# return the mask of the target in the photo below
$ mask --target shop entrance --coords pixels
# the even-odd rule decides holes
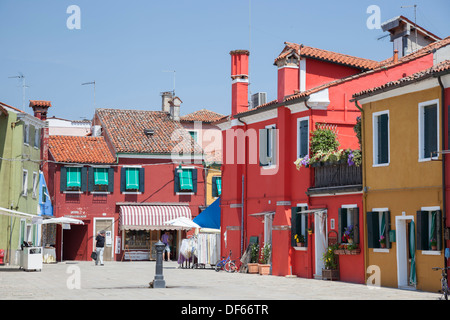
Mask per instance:
[[[105,243],[103,257],[104,257],[104,261],[109,261],[113,260],[113,252],[114,254],[113,245],[113,223],[114,223],[112,218],[107,218],[103,219],[97,218],[95,220],[94,226],[93,243],[94,249],[95,247],[95,243],[96,243],[95,239],[98,233],[102,230],[106,231],[105,238]]]

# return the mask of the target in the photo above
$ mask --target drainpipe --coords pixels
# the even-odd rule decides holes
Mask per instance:
[[[366,207],[367,203],[366,199],[367,197],[367,190],[365,178],[364,170],[363,168],[362,172],[363,196],[363,227],[364,233],[363,231],[364,241],[364,250],[367,248],[367,243],[366,236],[367,232],[366,227],[366,217],[365,213],[368,211]],[[364,116],[363,108],[359,105],[357,100],[355,98],[354,103],[357,108],[361,113],[361,151],[363,159],[362,167],[364,168],[364,162],[365,162],[364,158],[366,154],[365,149],[364,139],[365,135]],[[368,255],[364,252],[364,260],[365,280],[367,280],[367,272],[366,272],[368,265]]]
[[[242,256],[244,252],[245,241],[244,236],[245,238],[246,234],[244,230],[246,230],[245,204],[245,200],[247,196],[246,182],[247,176],[247,168],[248,150],[247,145],[245,142],[245,135],[244,137],[244,153],[245,151],[244,160],[244,170],[242,176],[242,196],[241,217],[241,248],[240,256]],[[243,121],[239,118],[237,118],[240,123],[244,124],[245,132],[247,131],[247,123]]]
[[[447,228],[446,221],[447,212],[446,205],[446,171],[445,164],[446,156],[445,152],[442,152],[442,179],[443,201],[443,229]],[[445,125],[444,127],[445,121],[444,122],[445,114],[445,91],[444,86],[441,79],[441,76],[439,76],[438,81],[441,88],[441,115],[442,145],[441,151],[446,150],[445,145]],[[444,253],[447,248],[447,240],[444,239]],[[444,254],[444,267],[447,268],[447,259]]]

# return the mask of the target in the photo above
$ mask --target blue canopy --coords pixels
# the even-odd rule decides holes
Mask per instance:
[[[196,217],[192,220],[203,228],[220,229],[220,216],[221,212],[220,207],[220,197],[216,200]]]

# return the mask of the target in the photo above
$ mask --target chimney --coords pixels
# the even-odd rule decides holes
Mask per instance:
[[[39,119],[45,121],[47,118],[47,114],[48,110],[51,106],[51,101],[35,100],[30,100],[29,108],[30,107],[32,108],[34,112],[34,116]]]
[[[171,118],[175,121],[180,121],[180,106],[182,102],[178,97],[175,97],[169,101],[170,107],[170,114]]]
[[[394,50],[393,62],[396,63],[398,62],[398,50]]]
[[[278,75],[277,82],[277,98],[279,102],[283,101],[285,97],[296,93],[300,88],[300,83],[299,56],[294,52],[284,58],[277,61],[276,64],[278,68],[277,75]]]
[[[231,68],[232,90],[232,106],[231,115],[234,115],[238,113],[243,112],[248,110],[248,67],[249,51],[245,50],[235,50],[230,52],[231,58]]]
[[[162,98],[162,111],[170,113],[170,101],[173,97],[173,93],[170,91],[166,92],[162,92],[161,94]]]

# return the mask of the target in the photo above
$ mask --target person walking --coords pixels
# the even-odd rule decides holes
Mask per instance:
[[[166,232],[162,235],[161,240],[165,245],[165,248],[163,254],[163,261],[164,259],[165,253],[167,253],[167,261],[170,261],[170,241],[171,243],[170,235],[168,231],[164,231]]]
[[[103,261],[103,257],[105,241],[105,231],[103,230],[102,229],[96,237],[96,248],[97,258],[95,262],[95,265],[98,265],[99,261],[101,266],[105,265],[104,264]]]

